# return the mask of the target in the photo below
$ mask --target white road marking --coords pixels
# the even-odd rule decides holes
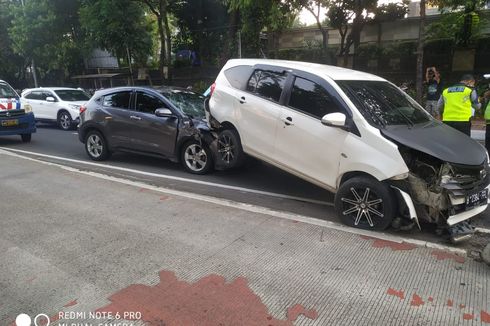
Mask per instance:
[[[10,148],[0,147],[0,150],[10,151],[25,154],[33,155],[41,157],[59,160],[74,163],[109,169],[117,171],[121,171],[136,174],[153,177],[196,184],[225,189],[268,196],[277,198],[294,200],[328,206],[335,206],[329,202],[282,194],[264,191],[248,188],[241,187],[209,182],[187,178],[178,177],[169,175],[148,172],[132,169],[107,165],[103,164],[72,159],[56,156]]]
[[[173,195],[223,206],[238,209],[245,211],[266,215],[278,218],[300,222],[358,235],[361,235],[398,243],[407,243],[416,245],[416,246],[449,251],[464,256],[467,254],[465,250],[432,242],[402,237],[384,233],[353,228],[337,223],[303,215],[274,210],[259,206],[214,197],[160,187],[138,182],[101,174],[99,173],[80,170],[75,168],[56,163],[48,162],[20,155],[0,149],[0,154],[12,156],[50,166],[57,167],[70,172],[81,174],[113,182],[166,194]]]

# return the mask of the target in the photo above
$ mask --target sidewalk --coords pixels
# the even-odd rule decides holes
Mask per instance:
[[[164,192],[92,176],[6,155],[0,152],[0,191],[2,198],[0,205],[0,290],[0,325],[10,325],[19,313],[49,315],[54,323],[86,323],[95,325],[124,317],[135,325],[444,325],[490,325],[490,266],[443,251],[417,247],[411,244],[392,242],[230,207]]]

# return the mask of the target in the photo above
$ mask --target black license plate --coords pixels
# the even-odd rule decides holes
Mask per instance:
[[[487,203],[488,199],[488,191],[489,190],[485,189],[471,194],[466,197],[466,210],[468,210]]]
[[[13,119],[11,120],[4,120],[1,122],[1,126],[4,127],[10,127],[19,125],[19,121],[17,119]]]

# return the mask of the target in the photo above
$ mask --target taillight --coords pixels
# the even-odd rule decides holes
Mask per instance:
[[[81,107],[80,105],[79,112],[81,114],[87,110],[87,108],[86,107],[82,105]]]
[[[213,96],[211,95],[213,94],[216,87],[216,83],[214,83],[211,85],[210,94],[209,96]]]

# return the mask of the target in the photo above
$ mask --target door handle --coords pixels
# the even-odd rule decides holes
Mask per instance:
[[[295,124],[293,123],[292,122],[292,118],[290,117],[285,117],[287,118],[283,118],[282,121],[286,124],[284,125],[290,126]]]
[[[245,104],[246,102],[246,100],[244,96],[242,96],[239,101],[241,104]]]
[[[130,119],[137,120],[141,120],[142,118],[138,116],[130,116]]]

